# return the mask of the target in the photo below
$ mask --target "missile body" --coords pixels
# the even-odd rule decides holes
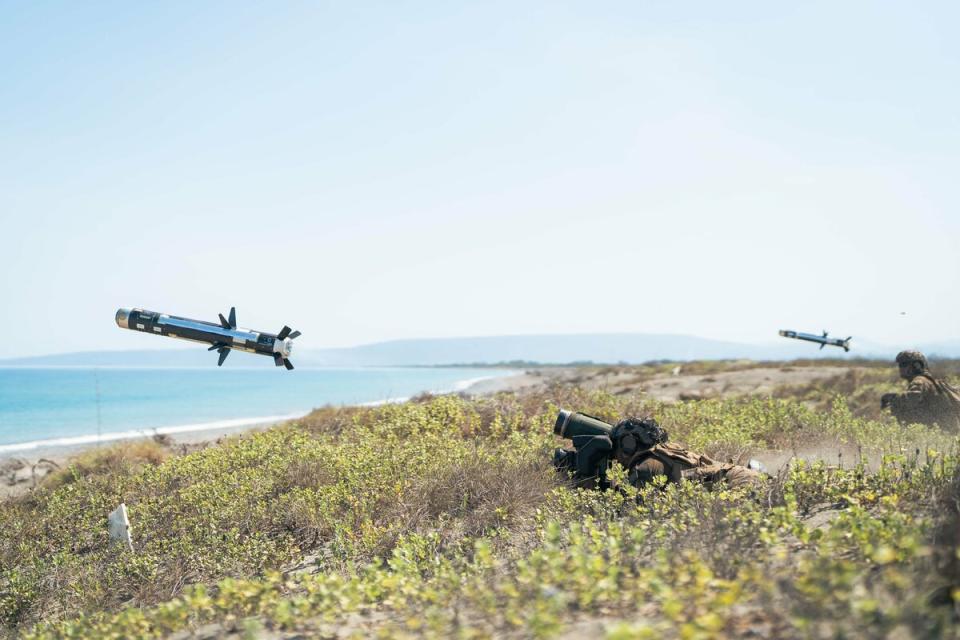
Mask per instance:
[[[834,338],[830,338],[825,330],[821,336],[812,334],[787,330],[780,330],[779,335],[784,337],[813,342],[819,344],[821,351],[824,346],[834,346],[843,348],[845,352],[849,352],[850,348],[849,343],[852,337],[851,335],[845,339]]]
[[[213,323],[168,315],[141,309],[119,309],[116,314],[116,322],[119,327],[136,331],[207,344],[209,351],[219,351],[218,367],[222,365],[230,351],[234,349],[272,357],[277,366],[285,366],[288,370],[294,368],[289,358],[293,348],[292,340],[302,334],[298,331],[293,331],[286,326],[277,334],[255,331],[237,327],[235,308],[231,308],[229,319],[219,314],[220,324]]]

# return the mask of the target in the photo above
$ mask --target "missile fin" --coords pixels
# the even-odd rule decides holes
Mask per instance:
[[[300,331],[293,331],[295,332],[291,333],[289,337],[290,339],[294,339],[302,335]]]
[[[292,330],[288,326],[284,325],[280,332],[277,336],[277,339],[282,341],[287,338],[290,334]]]
[[[219,350],[218,366],[222,366],[223,363],[229,354],[230,353],[230,349],[226,347],[221,347]]]
[[[222,315],[224,314],[219,314],[218,313],[221,324],[222,327],[226,329],[231,329],[232,327],[231,328],[229,321]]]
[[[824,342],[825,343],[821,343],[819,349],[822,350],[825,345],[826,347],[826,343]]]
[[[274,353],[274,361],[276,366],[282,366],[283,364],[283,359],[282,355],[278,353]]]
[[[288,370],[292,370],[295,368],[289,359],[283,359],[283,364],[286,368]]]
[[[234,329],[237,327],[236,312],[235,307],[231,307],[229,315],[229,328]]]

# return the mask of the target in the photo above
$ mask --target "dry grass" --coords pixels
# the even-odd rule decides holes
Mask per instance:
[[[473,538],[499,528],[510,530],[511,546],[516,546],[521,537],[520,530],[527,524],[537,508],[543,504],[546,495],[560,484],[560,478],[546,459],[526,459],[498,464],[474,456],[417,479],[409,495],[418,497],[411,503],[396,502],[384,515],[386,520],[402,521],[404,531],[423,533],[438,529],[445,543],[451,544],[466,538]]]
[[[314,410],[306,416],[295,421],[299,427],[317,435],[324,435],[337,436],[354,425],[356,421],[365,415],[369,414],[369,409],[362,407],[345,407],[325,406]]]
[[[138,471],[147,465],[158,465],[173,455],[171,448],[162,442],[151,440],[141,440],[130,442],[120,443],[107,447],[87,450],[69,459],[62,468],[47,475],[41,485],[51,491],[64,485],[72,483],[81,478],[91,478],[97,476],[129,475]]]

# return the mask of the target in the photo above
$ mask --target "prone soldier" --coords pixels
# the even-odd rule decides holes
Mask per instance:
[[[669,483],[690,480],[711,484],[722,481],[733,487],[755,486],[766,478],[754,460],[749,467],[730,463],[720,463],[703,454],[693,453],[677,443],[669,442],[668,433],[652,418],[625,418],[614,426],[589,415],[560,410],[553,433],[573,440],[574,449],[556,449],[553,462],[557,469],[572,472],[578,487],[607,489],[610,485],[605,475],[608,465],[613,459],[627,470],[629,481],[636,487],[663,476]]]

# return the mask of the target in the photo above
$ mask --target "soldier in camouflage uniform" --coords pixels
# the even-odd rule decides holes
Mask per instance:
[[[884,394],[881,399],[881,408],[888,408],[901,424],[919,423],[930,425],[937,425],[950,432],[960,431],[960,393],[944,381],[933,377],[929,370],[927,360],[922,353],[915,351],[903,351],[897,355],[896,360],[899,367],[900,377],[908,381],[907,392],[900,394]]]
[[[745,466],[717,462],[705,455],[691,452],[679,444],[668,442],[668,435],[653,418],[626,418],[615,425],[609,435],[585,436],[577,450],[559,449],[555,452],[554,463],[558,470],[573,472],[578,487],[607,489],[610,485],[605,474],[609,460],[616,460],[627,470],[630,484],[640,486],[661,475],[668,483],[689,480],[707,483],[726,482],[729,486],[740,487],[756,485],[766,478],[765,474]]]
[[[615,448],[615,458],[627,469],[630,482],[635,486],[647,483],[659,476],[665,477],[668,482],[679,482],[684,479],[708,483],[725,482],[732,487],[744,487],[757,485],[767,477],[758,471],[741,465],[717,462],[706,455],[692,452],[677,443],[667,442],[667,435],[652,418],[639,419],[628,418],[619,422],[613,432],[616,439],[619,435],[620,446]],[[632,433],[641,434],[645,432],[663,434],[652,446],[639,446],[634,451],[630,445]],[[636,441],[643,442],[643,436],[638,436]]]

